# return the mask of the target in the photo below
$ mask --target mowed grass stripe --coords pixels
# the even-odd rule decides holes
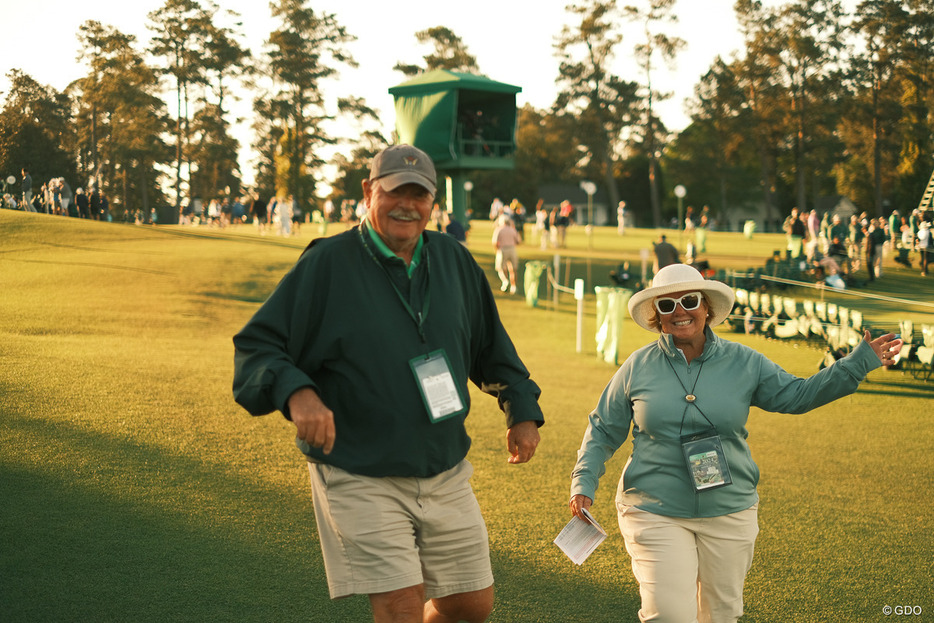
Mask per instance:
[[[2,211],[0,215],[0,532],[5,536],[0,566],[0,619],[12,621],[366,621],[370,612],[363,597],[331,602],[327,595],[303,461],[292,445],[290,425],[277,415],[251,419],[231,398],[232,338],[316,233],[310,228],[292,240],[258,235],[249,227],[231,230],[132,227]],[[929,610],[934,569],[932,491],[931,387],[895,371],[877,370],[857,394],[801,417],[752,412],[749,427],[753,454],[762,469],[761,537],[746,589],[747,621],[861,621],[878,619],[884,605],[917,604]],[[612,499],[629,445],[610,461],[594,511],[611,536],[583,567],[574,566],[550,543],[566,521],[569,476],[589,411],[615,369],[595,358],[593,302],[587,301],[584,354],[575,353],[573,305],[566,296],[560,311],[528,308],[518,297],[499,296],[500,314],[539,386],[548,423],[536,459],[526,466],[507,465],[503,421],[494,400],[473,389],[473,410],[468,422],[473,440],[474,485],[489,525],[498,596],[492,621],[634,621],[639,596],[617,528]],[[620,255],[635,254],[656,232],[636,230],[625,243],[598,228],[592,255],[581,230],[569,238],[576,271],[584,273],[587,256],[594,275],[613,262],[613,243]],[[815,372],[820,351],[752,336],[723,335],[761,350],[794,374]],[[470,248],[489,271],[492,267],[487,223],[476,223]],[[741,254],[728,260],[740,264],[773,246],[778,239],[743,241],[734,233]],[[653,338],[627,321],[622,356]],[[730,233],[717,242],[726,258]],[[886,319],[906,312],[886,308]]]

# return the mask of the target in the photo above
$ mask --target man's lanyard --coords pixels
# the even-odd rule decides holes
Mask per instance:
[[[423,343],[427,343],[423,325],[428,313],[430,305],[430,262],[428,253],[423,253],[426,273],[426,288],[421,311],[417,312],[412,308],[404,294],[400,290],[384,265],[373,252],[364,237],[363,224],[358,228],[361,238],[361,242],[371,258],[380,268],[386,276],[389,282],[406,311],[415,324],[420,337]]]
[[[465,414],[469,403],[455,379],[450,362],[444,348],[413,357],[409,362],[413,377],[431,422],[435,423]],[[430,302],[430,265],[429,254],[423,251],[422,260],[425,264],[425,294],[420,312],[415,312],[406,297],[396,284],[385,265],[374,253],[368,244],[362,226],[360,226],[361,242],[373,260],[382,270],[406,311],[415,324],[422,342],[427,345],[427,339],[424,332],[424,322],[429,310]]]

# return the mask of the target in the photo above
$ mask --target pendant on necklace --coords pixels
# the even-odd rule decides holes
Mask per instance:
[[[687,402],[692,403],[696,400],[696,396],[692,394],[686,394],[685,398]]]

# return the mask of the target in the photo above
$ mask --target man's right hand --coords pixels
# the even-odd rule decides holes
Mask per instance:
[[[288,404],[292,422],[296,425],[298,437],[314,447],[321,448],[325,454],[330,454],[335,442],[336,434],[333,413],[323,402],[315,391],[307,387],[298,390],[289,397]]]

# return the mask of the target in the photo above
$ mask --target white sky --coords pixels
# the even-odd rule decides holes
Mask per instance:
[[[335,13],[339,23],[358,39],[349,47],[360,68],[343,70],[339,79],[330,86],[329,99],[350,95],[363,96],[370,106],[380,111],[387,137],[394,124],[393,101],[387,90],[406,79],[392,68],[397,61],[420,64],[429,47],[417,44],[413,33],[434,26],[445,25],[460,37],[477,60],[481,71],[492,79],[522,87],[516,101],[520,107],[527,103],[547,109],[554,101],[558,62],[554,55],[553,40],[569,17],[564,8],[571,0],[471,0],[462,4],[440,0],[412,0],[402,3],[385,3],[372,0],[311,0],[315,12]],[[7,4],[2,13],[6,33],[0,40],[0,91],[9,87],[5,75],[12,68],[20,69],[41,83],[62,90],[86,71],[75,59],[78,48],[76,36],[79,25],[92,18],[148,43],[150,33],[146,28],[146,15],[163,4],[162,0],[94,0],[88,3],[71,0],[28,0]],[[661,61],[654,75],[655,85],[674,94],[657,108],[670,130],[680,130],[688,123],[682,104],[718,54],[726,58],[742,46],[732,8],[734,0],[681,0],[676,7],[680,23],[665,30],[686,40],[687,46],[677,59],[676,71],[669,71]],[[218,4],[242,14],[247,44],[256,56],[262,52],[264,41],[277,24],[272,21],[266,0],[218,0]],[[638,81],[642,79],[632,59],[632,49],[639,41],[638,29],[625,30],[614,70],[620,77]],[[234,112],[249,117],[252,94],[246,94]],[[249,123],[243,123],[236,133],[245,146],[250,145]],[[242,174],[249,180],[252,174],[247,157],[241,157]],[[641,0],[623,0],[622,4],[642,4]]]

